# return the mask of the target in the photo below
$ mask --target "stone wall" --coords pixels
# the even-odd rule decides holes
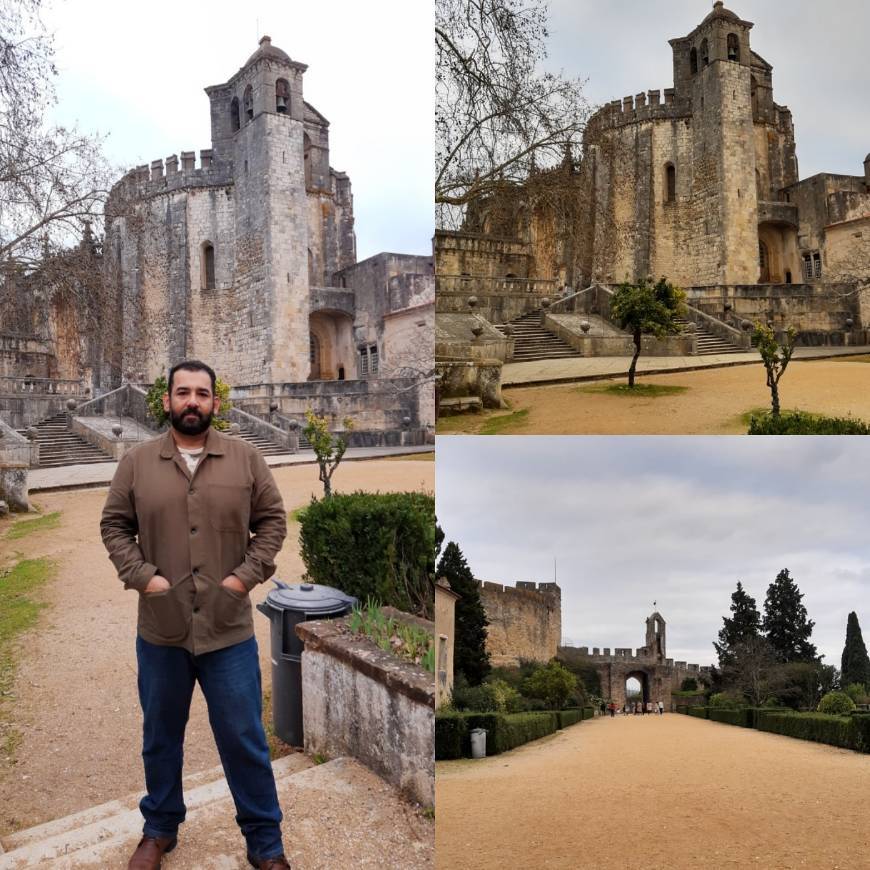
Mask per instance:
[[[510,276],[520,279],[529,278],[530,255],[528,245],[517,239],[504,239],[492,238],[482,234],[437,230],[435,236],[435,253],[436,273],[439,278],[443,276],[476,276],[490,278],[503,278]]]
[[[481,599],[488,622],[486,647],[494,666],[516,666],[520,659],[547,662],[556,655],[561,638],[561,591],[557,584],[551,583],[518,582],[515,587],[484,581],[481,586]]]
[[[434,737],[435,682],[431,674],[380,649],[367,639],[347,633],[336,621],[298,623],[296,630],[305,645],[301,663],[304,737],[306,751],[332,757],[353,756],[423,806],[433,807],[435,800]],[[434,632],[434,624],[430,622],[427,629]]]

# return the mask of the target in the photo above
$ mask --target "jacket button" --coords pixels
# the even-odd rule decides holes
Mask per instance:
[[[200,609],[197,605],[196,607],[193,608],[193,613],[198,613]]]
[[[196,534],[197,530],[197,528],[196,527],[192,527],[190,531],[192,535],[193,534]]]
[[[195,568],[192,569],[192,574],[194,575],[198,575],[199,571],[199,569],[195,567]]]
[[[189,494],[191,495],[195,494],[195,488],[190,488],[189,490]]]

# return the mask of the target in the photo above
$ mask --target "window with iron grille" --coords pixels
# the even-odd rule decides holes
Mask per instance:
[[[808,281],[812,280],[813,275],[812,262],[811,256],[808,254],[803,254],[803,263],[804,279]]]
[[[367,348],[364,347],[359,349],[359,356],[360,360],[359,365],[359,369],[360,377],[364,377],[368,375],[369,371],[368,364],[368,357]]]
[[[379,367],[378,349],[376,345],[369,346],[369,368],[371,374],[377,374]]]
[[[813,272],[815,278],[821,278],[821,259],[819,253],[813,253]]]

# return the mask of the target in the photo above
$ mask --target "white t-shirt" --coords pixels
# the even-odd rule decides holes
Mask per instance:
[[[185,462],[192,476],[205,447],[189,449],[178,446],[177,448],[182,458]]]

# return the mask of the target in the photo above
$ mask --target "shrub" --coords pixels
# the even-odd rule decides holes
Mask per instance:
[[[561,709],[568,698],[577,687],[577,677],[567,670],[558,661],[554,660],[545,665],[540,667],[525,680],[521,691],[526,697],[541,698],[549,705],[550,709]]]
[[[680,691],[685,692],[695,692],[698,688],[698,684],[696,678],[688,677],[683,680],[681,684]]]
[[[300,537],[302,555],[310,580],[335,587],[362,600],[372,598],[401,610],[433,618],[434,596],[435,510],[433,495],[424,493],[376,493],[357,492],[350,494],[335,494],[331,498],[312,501],[301,520]]]
[[[860,683],[851,683],[844,690],[846,693],[856,705],[859,704],[867,703],[868,697],[868,692],[865,686]]]
[[[576,709],[568,709],[557,712],[558,729],[562,729],[582,721],[584,717],[582,708],[578,708]]]
[[[469,733],[473,728],[484,728],[487,732],[487,755],[494,755],[507,751],[530,741],[543,737],[556,731],[558,726],[557,713],[551,711],[531,713],[505,714],[490,713],[486,714],[465,713]]]
[[[754,717],[752,708],[731,708],[715,707],[711,706],[708,710],[708,717],[710,720],[724,723],[736,726],[750,728],[754,727]]]
[[[774,417],[769,414],[751,417],[748,435],[855,435],[870,434],[870,425],[860,420],[851,417],[843,418],[830,417],[799,411],[783,412],[779,417]]]
[[[169,422],[169,416],[163,409],[163,396],[168,390],[168,384],[166,376],[161,373],[146,393],[145,401],[148,413],[159,427]],[[216,378],[215,387],[215,397],[221,399],[220,412],[212,418],[211,427],[220,431],[227,431],[231,425],[226,415],[233,406],[229,398],[231,386],[220,378]]]
[[[692,706],[688,708],[688,713],[693,716],[705,719],[709,718],[708,715],[708,708],[703,706]]]
[[[453,696],[453,704],[458,709],[479,712],[520,712],[523,707],[523,700],[519,694],[503,680],[497,679],[485,682],[479,686],[454,685]]]
[[[469,752],[466,746],[468,739],[468,728],[466,718],[464,714],[451,711],[437,713],[435,721],[435,756],[437,760],[455,759],[466,756]]]
[[[677,713],[686,715],[688,713],[689,707],[686,705],[677,705],[675,709]]]
[[[765,711],[758,719],[758,729],[769,732],[836,746],[843,748],[859,748],[861,744],[861,731],[853,724],[852,717],[833,716],[821,713],[810,713],[800,714],[792,712],[775,712]]]
[[[866,753],[870,753],[870,714],[861,712],[854,711],[850,716],[855,738],[855,749]]]
[[[594,707],[590,706],[585,706],[582,708],[583,712],[583,719],[590,719],[594,718]]]
[[[710,695],[709,702],[709,706],[721,709],[735,710],[743,706],[743,701],[730,693],[726,692],[721,692]]]
[[[848,694],[842,692],[832,691],[824,695],[820,701],[817,708],[818,712],[838,716],[846,715],[855,709],[855,704]]]

